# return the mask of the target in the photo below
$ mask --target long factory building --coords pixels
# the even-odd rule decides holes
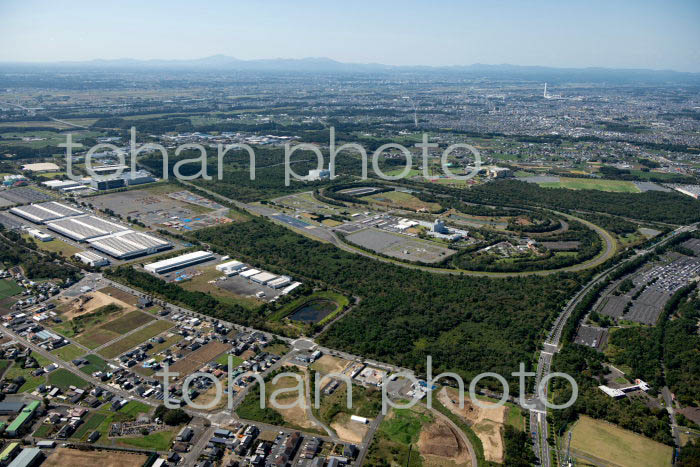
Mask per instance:
[[[105,253],[117,259],[129,259],[134,257],[156,253],[172,247],[171,243],[152,235],[132,230],[126,226],[92,215],[58,202],[53,201],[12,208],[10,212],[18,216],[38,224],[44,224],[49,229],[77,242],[87,242],[92,248]]]
[[[166,272],[200,263],[214,258],[214,256],[211,252],[201,251],[196,251],[172,258],[166,259],[145,265],[144,268],[148,271],[157,274],[161,274]]]
[[[22,206],[14,207],[9,210],[11,213],[35,223],[40,224],[65,218],[85,214],[79,210],[58,202],[52,201],[47,202]]]
[[[153,254],[173,247],[171,243],[149,234],[128,230],[87,240],[91,247],[118,259],[127,259],[144,255]]]
[[[91,215],[84,216],[79,216],[66,218],[59,220],[45,223],[48,228],[65,236],[79,242],[84,242],[90,239],[108,235],[113,233],[131,230],[129,228],[113,222]]]

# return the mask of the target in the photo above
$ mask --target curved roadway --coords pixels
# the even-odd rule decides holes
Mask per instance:
[[[334,231],[320,226],[311,226],[305,229],[295,228],[275,218],[280,212],[262,205],[252,205],[237,201],[191,183],[180,181],[182,183],[203,191],[209,195],[232,204],[243,210],[266,218],[295,231],[322,241],[330,243],[342,250],[387,263],[394,264],[411,269],[416,269],[434,273],[443,274],[477,276],[500,278],[539,275],[548,275],[563,272],[575,272],[595,267],[603,263],[612,257],[616,250],[616,241],[609,232],[590,222],[574,216],[555,211],[553,213],[582,223],[596,232],[603,241],[605,247],[603,251],[593,258],[578,264],[562,268],[538,271],[510,272],[493,272],[440,268],[406,263],[377,255],[355,247],[341,240]]]

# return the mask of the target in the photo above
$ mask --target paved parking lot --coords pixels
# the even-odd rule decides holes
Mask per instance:
[[[417,239],[400,234],[371,228],[351,234],[347,237],[349,241],[365,248],[390,256],[404,260],[413,261],[420,261],[428,263],[434,263],[440,261],[456,252],[456,251],[430,242]]]
[[[29,187],[19,187],[1,191],[0,192],[0,198],[15,204],[20,204],[35,203],[52,200],[53,197],[45,193]]]
[[[634,289],[623,295],[617,296],[610,294],[606,299],[600,313],[609,316],[649,325],[655,325],[665,305],[672,295],[700,273],[700,258],[681,255],[673,252],[662,259],[666,262],[653,264],[642,272],[631,277],[634,284]],[[692,249],[696,247],[700,250],[700,240],[690,243],[686,242],[685,246]],[[631,305],[625,314],[625,309],[631,301]]]
[[[23,224],[19,219],[14,216],[10,215],[6,213],[0,213],[0,222],[5,228],[10,229],[15,229],[20,228]]]
[[[279,296],[284,288],[274,289],[270,287],[256,283],[240,276],[233,276],[216,282],[216,286],[229,291],[238,295],[247,296],[254,296],[259,292],[265,292],[265,296],[260,299],[268,301]]]
[[[582,325],[579,329],[575,341],[576,344],[589,346],[595,349],[602,349],[607,341],[608,332],[607,329],[594,326]]]
[[[311,224],[295,218],[285,214],[278,214],[270,216],[277,220],[287,224],[293,227],[299,228],[303,229],[309,227]]]

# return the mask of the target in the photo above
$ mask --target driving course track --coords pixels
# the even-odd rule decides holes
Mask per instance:
[[[609,232],[590,222],[574,216],[555,211],[550,212],[580,222],[596,232],[604,243],[604,250],[594,257],[581,263],[562,268],[538,271],[510,272],[493,272],[440,268],[406,263],[374,254],[353,246],[340,239],[336,233],[329,229],[318,226],[310,226],[304,229],[295,228],[273,217],[280,212],[267,207],[243,203],[229,198],[212,191],[191,183],[180,181],[185,185],[201,190],[211,196],[227,202],[250,213],[264,217],[278,224],[309,237],[332,244],[345,251],[387,263],[395,264],[410,269],[416,269],[434,273],[483,277],[503,278],[529,276],[541,276],[565,272],[575,272],[593,268],[612,258],[617,250],[617,242]]]

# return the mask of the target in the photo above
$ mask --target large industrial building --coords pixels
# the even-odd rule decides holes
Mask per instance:
[[[41,224],[52,221],[83,214],[83,212],[61,203],[53,201],[48,202],[15,207],[10,209],[11,213],[35,223]]]
[[[137,171],[133,172],[129,171],[121,174],[100,180],[92,179],[91,184],[92,188],[99,190],[106,190],[129,186],[155,182],[156,180],[150,173],[143,171]]]
[[[90,239],[118,232],[126,231],[131,229],[126,227],[92,215],[85,215],[87,216],[72,217],[46,223],[48,228],[76,241],[84,242]]]
[[[89,239],[88,243],[94,248],[118,259],[126,259],[158,252],[172,247],[171,243],[154,236],[140,232],[132,231],[128,231],[119,232],[101,237]]]
[[[155,274],[159,274],[200,263],[214,258],[214,256],[211,252],[201,251],[198,251],[190,253],[171,258],[145,265],[144,269]]]

